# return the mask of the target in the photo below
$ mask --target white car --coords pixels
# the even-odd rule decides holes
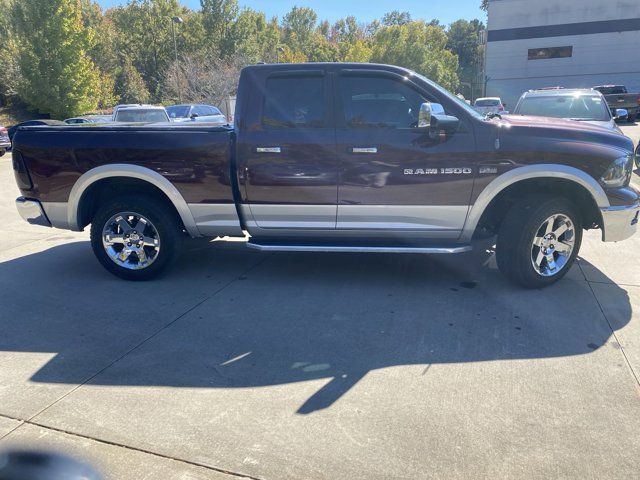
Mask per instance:
[[[505,108],[505,105],[499,97],[485,97],[476,99],[474,103],[474,108],[480,113],[485,115],[490,114],[504,114],[508,113]]]
[[[115,122],[142,123],[152,123],[169,122],[171,121],[165,108],[161,106],[145,105],[119,105],[114,109],[113,120]]]
[[[166,107],[168,114],[173,122],[181,123],[190,121],[197,122],[205,122],[210,123],[225,124],[229,123],[226,117],[218,108],[211,105],[199,104],[180,104]]]

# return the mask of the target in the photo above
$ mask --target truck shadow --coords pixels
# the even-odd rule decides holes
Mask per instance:
[[[31,382],[131,386],[151,386],[204,388],[245,388],[323,380],[327,382],[296,410],[302,415],[329,407],[372,370],[415,365],[417,383],[433,364],[548,358],[588,354],[608,343],[612,332],[578,266],[558,285],[545,290],[527,291],[510,286],[491,265],[491,253],[484,251],[452,257],[408,255],[283,253],[270,255],[245,251],[239,246],[194,244],[189,255],[168,276],[154,282],[129,284],[104,273],[94,260],[87,242],[76,242],[0,263],[0,276],[3,286],[0,296],[0,352],[46,352],[52,358],[30,377]],[[616,301],[615,330],[624,327],[633,315],[627,292],[611,282],[609,296]]]

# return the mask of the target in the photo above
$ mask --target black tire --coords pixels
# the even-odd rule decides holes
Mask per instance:
[[[122,279],[138,281],[154,279],[172,265],[179,255],[184,237],[184,233],[181,222],[177,214],[167,203],[149,196],[137,195],[128,195],[115,198],[100,206],[93,218],[91,225],[91,243],[93,251],[99,261],[106,270]],[[156,257],[149,265],[140,269],[134,270],[123,267],[110,257],[103,243],[103,230],[108,222],[115,216],[124,212],[131,212],[141,215],[150,221],[158,236],[160,243],[160,247]]]
[[[627,118],[627,122],[630,123],[635,123],[635,122],[637,118],[637,114],[632,114],[634,115],[628,115]]]
[[[6,150],[4,149],[0,149],[0,157],[4,156],[6,152]]]
[[[496,258],[499,270],[512,282],[526,288],[543,288],[551,285],[563,278],[573,265],[580,249],[583,231],[580,214],[572,202],[562,197],[549,198],[542,196],[531,196],[523,199],[514,204],[503,220],[498,234],[496,248]],[[561,258],[564,264],[556,273],[546,272],[551,276],[545,276],[536,269],[533,258],[535,252],[539,253],[538,246],[534,251],[534,239],[540,235],[540,230],[548,219],[554,215],[561,215],[569,219],[573,226],[573,230],[570,238],[573,242],[573,249],[570,255]],[[556,243],[560,243],[560,238],[565,239],[567,233],[559,236]]]

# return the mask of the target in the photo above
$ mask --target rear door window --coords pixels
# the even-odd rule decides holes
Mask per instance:
[[[323,128],[327,125],[325,107],[324,76],[296,76],[287,77],[275,77],[267,79],[265,97],[261,122],[264,128],[271,129],[296,128]]]

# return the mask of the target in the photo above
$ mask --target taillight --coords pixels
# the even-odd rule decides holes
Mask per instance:
[[[19,151],[14,151],[12,155],[12,160],[15,178],[18,186],[22,190],[31,190],[33,186],[31,179],[23,158]]]

